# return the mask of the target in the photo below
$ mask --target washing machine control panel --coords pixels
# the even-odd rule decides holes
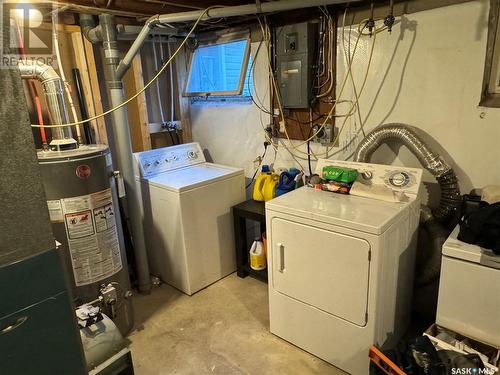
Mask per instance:
[[[142,152],[134,153],[136,164],[136,176],[149,177],[162,173],[195,164],[198,164],[206,161],[202,150],[200,146],[197,142],[185,144],[156,149]]]
[[[325,159],[319,159],[316,168],[316,173],[320,175],[324,166],[335,166],[355,169],[359,172],[358,181],[368,184],[379,185],[384,185],[394,191],[400,191],[412,195],[417,195],[420,187],[423,173],[422,169],[396,166],[375,164]]]

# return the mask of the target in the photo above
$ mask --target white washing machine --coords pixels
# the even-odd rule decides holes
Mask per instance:
[[[457,226],[443,245],[440,282],[436,323],[439,325],[466,336],[491,345],[500,349],[500,256],[496,256],[492,251],[473,244],[468,244],[458,240],[459,226]]]
[[[387,199],[387,191],[399,195],[404,192],[406,202],[391,202],[358,196],[338,194],[304,187],[266,202],[266,213],[268,244],[270,323],[271,332],[353,375],[367,375],[369,367],[368,350],[374,344],[383,347],[396,343],[405,331],[410,317],[416,243],[420,206],[419,190],[421,183],[422,169],[327,160],[319,160],[317,173],[326,165],[349,167],[365,173],[357,179],[364,184],[365,195],[375,194]]]
[[[191,143],[135,153],[137,186],[142,192],[145,236],[151,273],[158,276],[165,282],[190,295],[235,271],[236,267],[235,259],[233,227],[231,207],[245,200],[245,184],[244,173],[242,169],[219,165],[207,162],[198,143]]]

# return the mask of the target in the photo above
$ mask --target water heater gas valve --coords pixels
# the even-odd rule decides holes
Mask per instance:
[[[118,296],[117,289],[111,284],[107,284],[109,285],[102,285],[100,290],[100,294],[105,305],[112,305],[118,302]]]

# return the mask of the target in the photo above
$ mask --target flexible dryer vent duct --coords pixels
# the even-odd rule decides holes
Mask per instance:
[[[22,78],[27,78],[36,79],[42,84],[51,118],[53,124],[64,124],[68,123],[68,115],[64,99],[64,85],[60,77],[51,66],[40,63],[34,60],[20,60],[18,65],[21,73]],[[59,128],[52,128],[52,135],[53,139],[50,143],[51,148],[58,150],[76,148],[76,142],[72,137],[71,127],[61,127]]]
[[[360,162],[369,162],[374,152],[383,144],[389,141],[398,141],[407,147],[418,159],[424,168],[434,175],[440,185],[441,191],[440,206],[432,212],[438,221],[442,222],[452,217],[461,205],[461,196],[456,176],[452,168],[441,158],[439,154],[432,152],[428,146],[416,133],[413,127],[407,125],[394,123],[380,126],[369,133],[361,142],[358,146],[355,152],[354,160]]]

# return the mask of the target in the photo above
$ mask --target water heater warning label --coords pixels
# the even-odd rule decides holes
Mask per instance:
[[[100,192],[87,195],[63,199],[60,200],[62,216],[65,226],[76,286],[80,286],[100,281],[115,274],[122,269],[122,265],[119,246],[114,209],[112,202],[111,190],[107,189]],[[56,204],[52,201],[51,205],[55,208]]]
[[[67,232],[69,239],[73,239],[85,237],[90,236],[94,234],[94,227],[90,211],[86,210],[81,212],[75,213],[69,213],[64,215]]]

